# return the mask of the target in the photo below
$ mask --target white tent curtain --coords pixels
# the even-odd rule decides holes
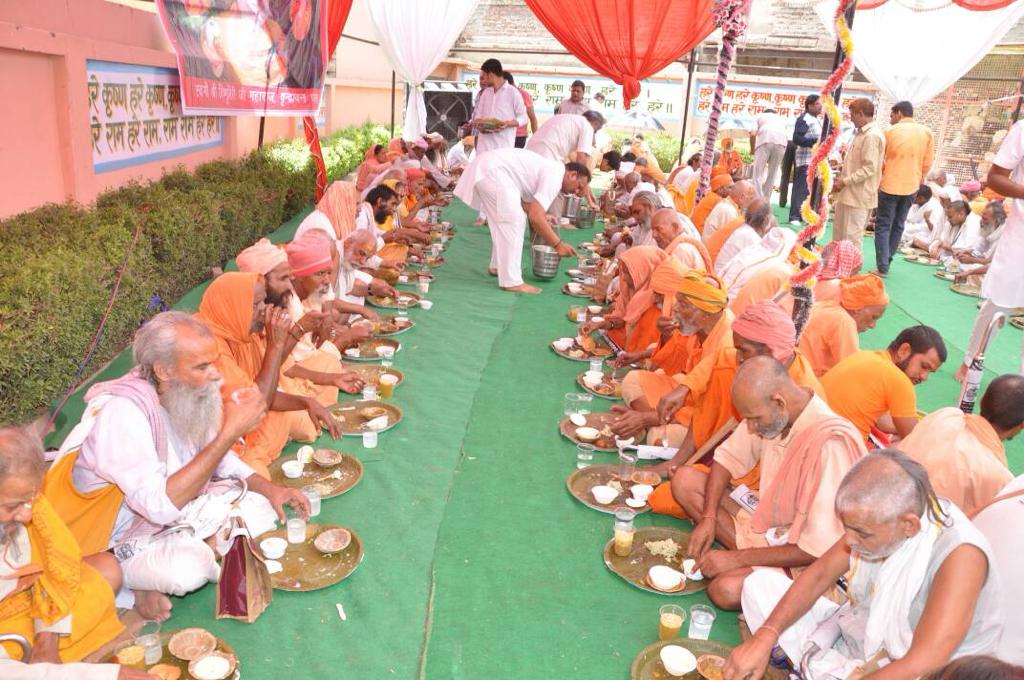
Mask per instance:
[[[407,140],[413,140],[426,132],[426,110],[421,85],[445,57],[471,17],[478,0],[373,0],[366,4],[380,43],[400,77],[411,86],[410,95],[407,101],[402,137]]]
[[[1024,14],[1024,2],[1014,2],[1001,9],[985,11],[969,10],[951,2],[916,4],[899,0],[889,0],[876,8],[857,11],[853,24],[854,62],[857,68],[886,95],[898,101],[905,100],[918,104],[929,101],[962,77],[993,48]],[[834,35],[832,22],[837,5],[836,0],[825,0],[816,6],[817,13],[826,28]]]

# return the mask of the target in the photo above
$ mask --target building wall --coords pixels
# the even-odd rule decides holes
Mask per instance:
[[[175,68],[175,60],[152,5],[138,3],[132,7],[100,0],[33,0],[29,2],[5,2],[0,9],[0,70],[8,97],[0,111],[0,197],[0,218],[12,215],[51,201],[73,200],[88,204],[101,192],[133,180],[150,180],[179,165],[190,168],[200,163],[219,158],[238,158],[257,146],[259,117],[226,117],[223,146],[99,174],[93,171],[86,80],[86,59]],[[264,139],[268,142],[296,135],[295,118],[267,118]]]

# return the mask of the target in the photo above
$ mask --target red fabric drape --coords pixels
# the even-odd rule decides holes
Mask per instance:
[[[976,11],[984,11],[1001,9],[1015,2],[1017,0],[949,0],[953,3],[965,9]],[[857,8],[861,10],[874,9],[888,2],[890,0],[859,0]]]
[[[322,154],[317,126],[313,117],[303,117],[303,123],[304,133],[316,166],[315,200],[320,201],[326,189],[327,173]],[[328,61],[335,51],[354,0],[325,0],[327,5]]]
[[[712,15],[714,0],[526,0],[527,4],[537,17],[561,44],[590,68],[622,85],[625,108],[640,94],[640,81],[659,71],[689,51],[714,30]]]

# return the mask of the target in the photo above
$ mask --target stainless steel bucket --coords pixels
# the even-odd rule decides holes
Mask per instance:
[[[531,250],[532,252],[532,270],[535,277],[542,279],[553,279],[557,274],[560,261],[560,257],[554,248],[548,245],[533,245]]]

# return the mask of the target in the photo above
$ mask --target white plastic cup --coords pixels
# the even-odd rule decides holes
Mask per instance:
[[[419,305],[421,309],[425,310],[429,310],[431,309],[433,304],[432,301],[426,300],[421,300],[420,304]]]
[[[292,544],[299,544],[305,542],[306,538],[306,520],[300,517],[293,517],[286,520],[286,530],[288,542]]]
[[[425,279],[420,279],[417,283],[417,291],[422,295],[426,295],[429,291],[430,284],[429,280]]]
[[[376,385],[369,383],[365,383],[362,392],[362,399],[365,401],[377,401],[377,392]]]
[[[306,497],[310,505],[310,517],[317,517],[321,512],[321,505],[322,501],[321,496],[318,490],[310,486],[303,489],[302,492]]]
[[[362,441],[363,447],[369,449],[376,448],[378,441],[378,433],[373,430],[365,430],[362,435]]]

